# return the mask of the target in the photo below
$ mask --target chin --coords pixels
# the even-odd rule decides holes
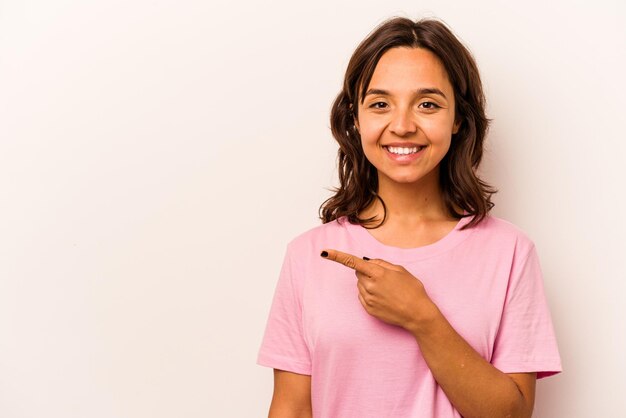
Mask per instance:
[[[423,176],[408,177],[404,176],[406,177],[390,177],[390,180],[395,183],[404,184],[411,184],[418,183],[423,180],[425,180]]]
[[[438,181],[438,176],[436,170],[432,170],[426,173],[421,172],[405,173],[403,174],[397,173],[390,175],[385,175],[390,182],[404,185],[425,183],[433,181]]]

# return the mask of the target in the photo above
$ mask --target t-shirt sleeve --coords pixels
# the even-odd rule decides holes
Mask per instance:
[[[562,371],[559,353],[551,318],[544,291],[542,274],[538,257],[535,247],[531,245],[530,250],[522,256],[514,258],[502,316],[494,347],[491,363],[504,373],[514,373],[537,372],[537,377],[541,378],[556,374]]]
[[[311,375],[310,353],[304,337],[302,311],[302,298],[303,282],[294,263],[292,249],[288,245],[276,288],[265,332],[257,360],[257,364],[300,374]]]

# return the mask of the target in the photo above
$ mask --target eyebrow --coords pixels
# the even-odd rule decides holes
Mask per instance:
[[[435,94],[441,96],[447,100],[447,98],[443,92],[437,88],[432,87],[428,88],[421,88],[414,91],[419,95]],[[364,98],[369,95],[391,95],[388,91],[380,89],[370,89],[365,93]]]

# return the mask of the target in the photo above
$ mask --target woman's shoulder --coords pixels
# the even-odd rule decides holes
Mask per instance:
[[[509,234],[518,235],[526,235],[525,231],[520,227],[510,221],[492,214],[488,214],[477,226],[486,230],[491,231],[495,231]]]
[[[479,240],[497,241],[501,245],[512,245],[518,248],[524,248],[529,249],[535,246],[533,241],[524,229],[510,221],[491,214],[488,214],[483,220],[471,229],[475,229],[474,237]]]
[[[516,247],[530,249],[534,246],[534,242],[524,230],[512,222],[496,216],[489,214],[479,223],[473,227],[478,238],[482,240],[492,240],[503,244],[506,243],[510,243]]]
[[[288,247],[296,250],[304,247],[308,249],[312,246],[317,246],[344,239],[348,233],[349,223],[346,217],[343,217],[338,219],[312,227],[298,234],[288,243]]]

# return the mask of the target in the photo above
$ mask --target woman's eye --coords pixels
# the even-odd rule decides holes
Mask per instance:
[[[422,102],[419,106],[426,109],[436,109],[440,107],[436,103],[432,102]]]
[[[383,109],[387,107],[387,103],[383,102],[376,102],[374,103],[373,103],[369,106],[370,108],[379,109]]]

